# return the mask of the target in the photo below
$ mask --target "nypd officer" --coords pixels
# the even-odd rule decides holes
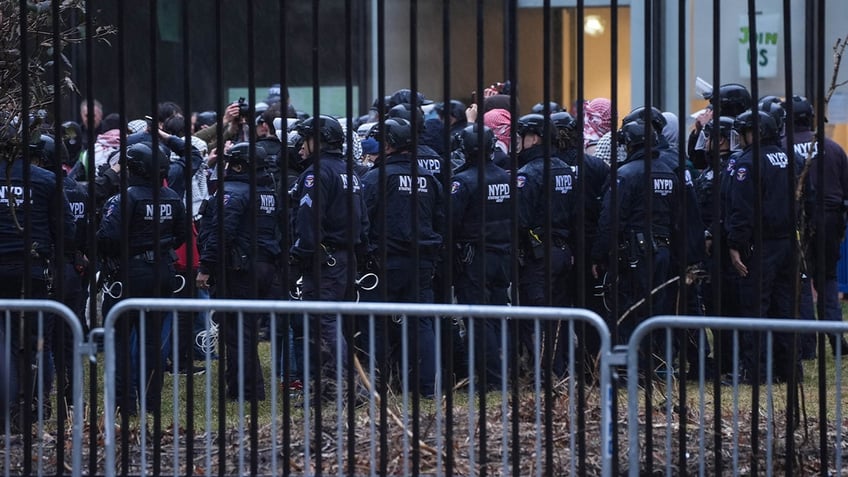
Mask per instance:
[[[30,149],[27,154],[19,156],[0,169],[0,297],[15,299],[26,298],[43,299],[47,297],[52,285],[52,274],[59,257],[53,256],[60,245],[57,241],[60,226],[64,232],[64,251],[73,250],[75,227],[66,196],[63,192],[57,194],[55,173],[36,166],[30,161],[35,151],[39,157],[41,152]],[[19,368],[29,370],[29,365],[21,367],[20,319],[11,319],[11,336],[5,336],[8,316],[4,315],[0,320],[0,352],[4,353],[0,361],[0,415],[13,410],[24,375],[19,375]],[[30,242],[25,243],[23,227],[29,223]],[[15,140],[5,134],[0,139],[4,146]],[[25,194],[31,199],[27,210],[24,204]],[[30,337],[32,346],[36,342],[34,333]],[[45,376],[45,389],[49,386],[49,377]],[[51,320],[45,319],[45,328],[49,328]],[[29,270],[25,268],[27,254],[29,258]],[[24,181],[25,168],[29,176],[28,181]],[[6,353],[10,354],[11,361],[6,362]],[[34,138],[33,143],[38,144],[38,139]]]
[[[370,246],[375,255],[381,255],[379,245],[383,240],[386,252],[386,262],[382,266],[383,275],[380,282],[390,302],[433,303],[432,278],[442,240],[443,215],[441,186],[434,175],[413,161],[410,152],[413,142],[413,131],[410,123],[402,118],[387,119],[380,127],[385,127],[385,157],[377,162],[363,179],[364,195],[370,221]],[[419,391],[422,396],[433,396],[435,391],[435,342],[433,317],[417,317],[416,328],[419,350]],[[417,207],[418,223],[412,222],[413,210]],[[383,346],[400,346],[398,341]],[[416,249],[418,253],[417,264],[413,258]],[[378,350],[379,354],[390,351],[383,348]],[[385,183],[381,184],[381,175],[385,175]],[[415,166],[417,178],[412,177]],[[417,192],[413,196],[413,186]]]
[[[340,123],[333,117],[322,115],[317,118],[309,118],[295,127],[303,140],[300,152],[301,159],[310,164],[298,178],[291,194],[294,201],[293,222],[293,244],[289,252],[291,261],[303,275],[303,300],[344,301],[354,298],[354,285],[349,279],[349,270],[356,269],[356,254],[351,252],[351,244],[355,250],[367,242],[368,223],[364,208],[360,178],[355,174],[349,175],[347,162],[342,152],[345,136]],[[310,349],[316,352],[320,350],[324,376],[334,382],[337,349],[342,353],[342,366],[347,369],[347,340],[336,332],[336,315],[329,314],[320,316],[317,327],[321,343],[311,343]],[[302,336],[302,320],[295,320],[292,325],[296,336]],[[349,214],[349,203],[353,214]],[[352,245],[348,237],[353,237]]]
[[[780,137],[778,127],[771,115],[763,111],[746,111],[735,119],[731,139],[741,147],[742,152],[737,158],[728,198],[725,222],[730,262],[739,277],[739,295],[747,298],[739,301],[740,316],[757,317],[793,317],[792,300],[795,277],[792,264],[792,242],[795,232],[795,226],[788,207],[794,195],[794,177],[790,177],[789,157],[779,144]],[[743,336],[743,361],[747,379],[759,379],[765,375],[765,367],[757,365],[762,356],[755,356],[754,336],[747,334]],[[755,251],[754,227],[758,220],[755,203],[759,194],[762,248]],[[788,340],[777,336],[774,353],[776,357],[789,357]],[[787,379],[790,362],[775,363],[775,380]],[[759,157],[754,156],[754,145],[759,141]],[[759,375],[750,374],[759,368]]]
[[[278,212],[272,177],[265,171],[266,155],[263,147],[255,145],[252,157],[249,142],[240,142],[225,151],[226,171],[222,187],[215,194],[223,194],[223,210],[219,209],[217,196],[210,199],[202,220],[199,240],[200,265],[196,280],[198,288],[209,288],[211,278],[226,274],[223,290],[216,286],[215,295],[235,299],[270,299],[270,289],[281,252],[279,241],[280,234]],[[238,388],[239,380],[244,383],[244,400],[263,400],[265,396],[264,383],[258,353],[258,316],[246,316],[240,324],[236,315],[227,315],[225,324],[227,398],[234,400],[239,399]],[[239,369],[239,354],[243,355],[243,375]],[[255,194],[251,194],[251,175],[255,181]],[[223,224],[223,243],[219,242],[221,224]],[[243,338],[239,341],[239,327]],[[255,168],[255,174],[251,174],[251,168]]]
[[[607,191],[604,200],[599,225],[598,237],[592,249],[593,272],[597,277],[608,263],[613,239],[612,216],[617,210],[619,220],[618,245],[624,249],[620,254],[619,289],[621,310],[627,310],[642,300],[647,303],[652,289],[669,278],[671,254],[670,245],[674,234],[677,217],[677,206],[680,196],[678,177],[659,157],[659,152],[656,147],[657,133],[643,121],[632,121],[623,124],[618,133],[620,143],[624,145],[627,151],[625,163],[620,165],[617,172],[617,201],[613,203],[611,191]],[[618,325],[619,342],[626,342],[635,326],[646,316],[663,312],[662,305],[667,304],[663,289],[653,297],[654,309],[649,311],[646,306],[640,306],[626,316],[612,316],[612,326]],[[651,189],[646,189],[646,172],[651,176]],[[647,201],[651,201],[652,215],[647,215]],[[653,276],[653,282],[649,282],[649,276]]]
[[[576,199],[574,188],[576,177],[575,170],[559,158],[553,155],[556,129],[552,122],[539,114],[530,114],[520,117],[517,123],[519,168],[516,177],[520,258],[519,281],[519,301],[524,306],[569,306],[574,297],[568,287],[570,273],[573,263],[573,257],[569,242]],[[519,339],[523,347],[532,354],[536,352],[530,338],[532,334],[532,323],[522,321]],[[563,353],[567,348],[564,340],[554,340],[560,349],[553,354],[555,370],[560,376],[564,371],[562,361]],[[545,288],[547,263],[551,264],[550,288]],[[550,217],[550,230],[545,230],[547,217]]]
[[[510,284],[511,216],[510,175],[492,162],[496,139],[492,130],[484,126],[481,133],[475,123],[464,128],[457,138],[466,162],[456,173],[451,184],[451,204],[454,233],[455,260],[454,289],[458,303],[504,305],[508,302],[507,290]],[[479,375],[485,373],[487,386],[499,387],[501,376],[500,323],[496,320],[478,321],[478,327],[470,338],[474,340],[475,362]]]
[[[168,171],[168,158],[159,150],[154,150],[150,143],[137,143],[126,149],[126,165],[128,172],[127,204],[122,203],[121,193],[107,200],[103,207],[101,222],[96,236],[99,250],[105,265],[102,273],[106,274],[110,292],[104,294],[103,309],[104,317],[120,299],[135,297],[171,297],[175,288],[174,249],[185,242],[186,213],[181,197],[168,187],[162,186],[162,182]],[[154,357],[160,350],[161,316],[148,313],[144,321],[145,335],[144,349],[147,366],[142,377],[146,382],[148,412],[154,413],[159,411],[163,373],[154,369]],[[118,353],[116,367],[116,400],[122,412],[131,415],[136,413],[134,402],[138,391],[124,374],[123,360],[127,359],[126,353]],[[120,263],[122,246],[128,241],[129,259],[127,263]],[[138,318],[134,318],[130,326],[137,334],[140,330]],[[123,235],[124,221],[129,221],[129,235]],[[154,201],[154,188],[159,188],[158,201]],[[127,277],[127,282],[121,282],[122,277]],[[130,214],[124,217],[126,210]]]

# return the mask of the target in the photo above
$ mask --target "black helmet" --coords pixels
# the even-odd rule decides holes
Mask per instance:
[[[386,115],[387,118],[403,119],[411,123],[412,123],[412,106],[407,103],[403,103],[390,108]],[[419,130],[423,130],[425,121],[423,112],[420,107],[416,107],[416,125]]]
[[[760,140],[776,139],[779,138],[779,131],[776,123],[771,115],[766,111],[756,111],[759,121],[759,136]],[[754,129],[754,116],[755,112],[748,110],[737,116],[733,125],[733,130],[742,135]]]
[[[460,121],[466,121],[466,105],[460,101],[456,100],[450,100],[449,105],[449,111],[446,112],[445,104],[442,102],[436,104],[435,109],[439,115],[445,118],[448,116],[452,117]]]
[[[37,155],[41,162],[41,167],[49,169],[55,168],[58,160],[63,164],[67,164],[68,160],[67,155],[67,151],[61,142],[57,144],[53,137],[42,133],[37,143],[34,144],[32,149]]]
[[[544,103],[540,102],[536,104],[531,108],[531,114],[544,114]],[[558,113],[563,111],[563,108],[557,103],[552,101],[548,103],[551,114]]]
[[[77,158],[78,158],[82,148],[82,133],[80,125],[78,123],[71,121],[62,122],[62,139],[68,154],[69,161],[75,162]]]
[[[793,95],[792,99],[793,105],[793,124],[810,127],[813,124],[814,112],[812,105],[805,96]],[[789,110],[786,106],[786,101],[783,104],[784,109]]]
[[[475,158],[480,154],[481,150],[479,139],[479,132],[476,124],[466,126],[461,132],[456,134],[457,142],[459,147],[464,153],[467,158]],[[486,159],[491,159],[495,144],[497,140],[493,132],[489,127],[483,126],[482,136],[483,134],[483,154]]]
[[[618,131],[617,136],[619,142],[626,147],[628,151],[632,150],[645,145],[648,137],[646,123],[640,120],[638,121],[631,121],[624,124],[622,126]],[[654,144],[656,144],[657,132],[655,128],[651,132]]]
[[[751,108],[752,104],[752,99],[750,93],[743,85],[735,83],[730,83],[719,86],[718,94],[720,105],[720,114],[724,116],[729,116],[734,117]],[[716,99],[715,91],[706,97],[714,106]]]
[[[195,124],[195,128],[199,130],[203,126],[211,126],[217,123],[217,115],[216,111],[205,111],[197,113]]]
[[[390,96],[387,104],[389,107],[393,107],[399,104],[411,104],[413,96],[411,89],[401,89],[396,91]],[[416,103],[418,106],[431,104],[434,102],[426,99],[422,93],[419,91],[415,93]]]
[[[667,124],[667,121],[661,110],[655,107],[651,107],[650,112],[643,106],[634,109],[622,119],[622,126],[630,122],[644,122],[649,119],[655,132],[661,133]]]
[[[345,135],[340,123],[335,118],[325,115],[321,115],[318,119],[318,134],[321,142],[334,149],[341,149],[345,139]],[[312,137],[316,134],[315,118],[308,118],[296,126],[297,131],[304,139]]]
[[[241,142],[232,146],[225,154],[226,159],[231,163],[242,164],[247,165],[254,164],[260,167],[264,167],[267,159],[267,154],[264,148],[259,145],[254,145],[254,152],[253,161],[250,160],[250,142]]]
[[[569,113],[565,111],[559,111],[561,112],[552,113],[550,117],[553,124],[558,130],[576,130],[578,126],[576,119]]]
[[[160,179],[167,174],[169,163],[168,159],[161,150],[154,151],[151,144],[147,142],[132,144],[126,151],[126,155],[127,169],[130,174],[145,179]]]
[[[406,149],[412,145],[412,130],[411,125],[407,120],[400,118],[388,118],[383,123],[375,125],[372,129],[370,136],[376,138],[379,142],[381,134],[381,124],[385,129],[386,144],[394,148],[400,150]]]
[[[766,96],[761,99],[758,104],[758,109],[767,113],[772,117],[776,124],[778,131],[782,130],[784,126],[786,118],[786,111],[783,107],[780,98],[773,96]]]
[[[723,138],[728,139],[730,138],[730,134],[734,124],[734,118],[727,116],[722,116],[719,118],[718,129],[718,135]],[[711,119],[703,129],[706,138],[710,138],[715,132],[715,124],[714,119]]]
[[[555,132],[552,125],[540,114],[528,114],[519,118],[517,122],[516,133],[517,131],[518,136],[523,136],[530,132],[541,137],[545,137],[545,124],[548,123],[550,128],[551,133]]]
[[[574,148],[579,144],[582,148],[582,141],[579,137],[583,130],[578,130],[578,121],[569,113],[565,111],[553,113],[550,117],[554,127],[556,128],[555,134],[557,138],[557,147],[563,150]]]

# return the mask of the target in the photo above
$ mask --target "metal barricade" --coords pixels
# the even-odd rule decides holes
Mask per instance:
[[[181,403],[182,379],[174,378],[164,386],[172,390],[173,430],[161,432],[159,452],[173,457],[172,463],[162,462],[162,473],[307,475],[324,472],[335,475],[404,475],[410,472],[468,475],[484,471],[498,476],[546,470],[548,474],[576,473],[575,448],[579,433],[588,432],[603,442],[610,442],[609,373],[609,332],[600,317],[587,310],[565,308],[325,302],[218,300],[128,299],[119,303],[105,318],[106,388],[105,413],[106,475],[122,471],[115,458],[130,453],[138,458],[125,473],[151,472],[147,462],[149,446],[145,408],[128,430],[116,420],[116,359],[119,348],[117,328],[124,318],[137,313],[141,331],[152,313],[212,311],[237,318],[239,340],[247,322],[269,314],[273,337],[280,316],[302,323],[305,337],[311,337],[322,317],[332,317],[335,337],[353,338],[346,354],[337,338],[330,373],[308,338],[303,340],[303,392],[300,397],[284,387],[278,392],[275,376],[288,376],[276,366],[276,341],[270,340],[270,380],[270,403],[262,403],[244,384],[252,370],[245,368],[244,345],[236,358],[239,379],[237,395],[228,403],[223,400],[224,389],[213,384],[218,367],[207,348],[204,382],[197,387],[204,397]],[[445,367],[435,359],[434,399],[414,380],[424,356],[440,355],[442,326],[463,317],[467,336],[474,337],[489,319],[501,325],[532,319],[534,349],[543,349],[542,326],[558,326],[567,342],[567,363],[562,382],[549,384],[551,374],[543,372],[543,353],[530,358],[531,377],[519,376],[500,355],[500,381],[480,390],[479,382],[470,378],[464,391],[461,384],[445,386]],[[579,323],[588,324],[600,339],[598,374],[591,396],[599,412],[585,430],[577,428],[576,381],[565,376],[575,376],[575,325]],[[375,359],[380,338],[374,328],[392,322],[398,335],[400,371],[397,384],[381,378],[384,364]],[[411,325],[426,317],[434,317],[434,348],[416,351],[420,340]],[[180,428],[182,406],[193,407],[203,422],[196,430]],[[604,457],[590,473],[610,475],[610,445],[604,445]],[[134,436],[130,447],[119,451],[116,431]],[[470,339],[468,374],[474,377],[476,339]],[[194,434],[205,450],[187,455],[185,447]],[[509,349],[507,326],[499,326],[498,348]],[[348,326],[358,318],[359,336],[348,334]],[[145,363],[145,346],[139,346],[139,363]],[[518,471],[510,466],[519,461],[530,465]],[[219,345],[219,360],[227,354],[223,345]],[[165,397],[160,412],[166,413]]]
[[[83,415],[82,392],[83,373],[82,355],[92,356],[92,348],[86,343],[81,323],[75,314],[63,304],[48,300],[2,299],[0,303],[0,380],[0,397],[0,421],[2,425],[1,465],[3,475],[64,475],[69,469],[75,477],[81,475]],[[56,390],[53,403],[49,392],[53,350],[49,346],[52,325],[66,325],[65,332],[70,332],[73,346],[72,363],[66,363],[73,369],[72,390],[72,416],[66,417],[62,407],[66,405],[61,390]],[[65,459],[66,452],[71,454],[70,464]],[[19,364],[20,374],[14,364]]]
[[[628,449],[629,475],[682,475],[688,473],[700,475],[750,474],[783,475],[812,472],[835,476],[843,472],[844,432],[843,409],[844,402],[842,356],[840,337],[848,332],[848,323],[784,319],[672,316],[658,316],[646,320],[637,327],[626,347],[616,347],[613,367],[626,365],[628,443],[621,448]],[[707,354],[708,342],[713,342],[720,330],[732,333],[732,368],[723,374]],[[817,335],[818,355],[802,356],[801,336]],[[691,383],[687,385],[687,354],[680,351],[682,340],[691,339],[698,356],[688,366]],[[818,375],[818,389],[807,390],[803,359],[814,359],[807,368]],[[835,338],[833,362],[826,358],[825,334]],[[818,415],[812,418],[807,415],[807,402],[817,399]],[[722,404],[725,396],[731,402]],[[811,428],[819,432],[812,436]]]

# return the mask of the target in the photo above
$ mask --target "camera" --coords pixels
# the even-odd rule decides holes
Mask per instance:
[[[239,116],[243,117],[247,117],[249,114],[249,106],[244,97],[240,97],[238,101],[239,111]]]

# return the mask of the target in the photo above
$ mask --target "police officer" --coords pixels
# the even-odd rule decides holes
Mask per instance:
[[[658,134],[643,121],[632,121],[623,124],[617,134],[620,142],[628,150],[625,162],[619,166],[617,177],[617,202],[613,203],[611,190],[606,193],[599,223],[599,233],[592,250],[593,274],[598,277],[608,262],[613,241],[612,216],[615,209],[618,213],[619,222],[618,243],[623,250],[619,253],[620,264],[610,264],[619,267],[619,290],[620,316],[612,316],[612,325],[618,327],[619,342],[626,342],[635,326],[647,315],[669,312],[661,308],[668,303],[664,298],[665,289],[660,290],[653,298],[654,308],[650,310],[644,304],[625,315],[630,308],[643,300],[647,303],[650,292],[669,278],[671,257],[670,246],[674,237],[680,197],[678,177],[667,164],[659,159],[659,150],[655,147]],[[650,174],[650,189],[646,189],[646,173]],[[652,208],[651,216],[647,215],[649,200]],[[649,282],[649,276],[653,276],[653,282]]]
[[[718,107],[720,116],[735,117],[753,106],[752,97],[746,87],[737,83],[729,83],[720,86],[717,91],[712,91],[704,96],[710,103],[706,109],[697,119],[693,128],[690,132],[687,144],[687,151],[690,159],[696,168],[704,169],[709,159],[706,155],[704,150],[695,147],[701,141],[700,137],[704,126],[713,118],[713,111]]]
[[[224,155],[227,165],[222,188],[210,199],[201,224],[202,231],[199,239],[200,265],[196,280],[198,288],[209,288],[211,278],[225,276],[224,290],[216,286],[214,294],[220,297],[239,299],[270,299],[270,289],[281,252],[279,242],[280,234],[277,204],[271,178],[265,171],[265,150],[254,144],[253,156],[246,141],[232,146]],[[227,398],[239,400],[238,381],[244,382],[244,400],[265,400],[264,381],[258,354],[259,316],[246,316],[240,324],[236,315],[229,314],[225,319],[224,327],[226,350],[226,366]],[[243,375],[239,374],[239,353],[243,356]],[[223,209],[219,209],[217,194],[223,194]],[[223,243],[219,242],[220,226],[223,226]],[[251,179],[255,180],[255,194],[251,193]],[[243,338],[239,341],[239,327]],[[256,174],[250,174],[253,167]]]
[[[89,263],[87,256],[87,242],[86,237],[88,218],[86,211],[88,202],[88,194],[86,188],[68,175],[62,168],[63,186],[74,221],[76,233],[73,239],[74,245],[72,249],[66,249],[57,271],[64,274],[62,297],[56,297],[74,311],[85,331],[87,327],[85,320],[85,311],[87,292],[86,286]],[[73,379],[73,369],[71,365],[74,351],[73,337],[68,325],[62,322],[56,324],[52,344],[54,357],[61,353],[64,357],[65,370],[58,370],[65,373],[65,389],[61,390],[67,403],[72,403],[71,386]],[[56,170],[58,165],[67,163],[67,152],[62,142],[56,141],[50,136],[42,134],[37,149],[40,153],[40,157],[34,157],[33,162],[38,161],[37,165],[51,171]],[[65,332],[59,332],[61,326]]]
[[[53,172],[37,167],[31,160],[33,156],[40,158],[42,152],[36,147],[27,150],[0,169],[0,297],[16,299],[25,298],[46,299],[52,287],[52,274],[61,269],[59,257],[54,256],[58,247],[63,246],[66,252],[74,249],[75,228],[66,195],[56,191],[56,178]],[[4,315],[0,319],[0,351],[10,353],[10,362],[4,362],[0,395],[0,413],[5,416],[6,411],[14,413],[21,384],[33,383],[22,372],[31,373],[29,363],[24,363],[21,353],[21,320]],[[26,345],[36,349],[37,331],[35,321],[25,329],[28,341]],[[44,321],[44,337],[49,343],[52,320],[48,317]],[[44,389],[48,389],[52,380],[49,364],[44,376]],[[3,132],[2,142],[14,142],[7,130]],[[26,243],[23,227],[29,225],[30,242]],[[59,227],[64,229],[64,243],[58,243]],[[11,320],[11,336],[6,336],[7,319]],[[31,199],[28,208],[23,204],[25,195]],[[24,181],[24,169],[28,169],[29,179]],[[35,136],[30,142],[37,145],[41,142]],[[32,396],[24,390],[23,395],[28,399]],[[29,270],[25,259],[29,255]],[[35,357],[34,350],[29,356]]]
[[[811,196],[816,197],[811,205],[815,208],[819,202],[815,199],[820,195],[824,196],[824,211],[813,209],[811,216],[806,217],[808,235],[806,237],[809,272],[818,295],[824,300],[824,320],[841,321],[842,315],[837,282],[837,264],[840,259],[840,251],[845,232],[845,213],[848,202],[848,162],[845,151],[832,139],[824,137],[823,154],[819,154],[821,144],[817,142],[813,128],[814,112],[812,105],[806,98],[795,95],[792,99],[793,104],[794,144],[795,155],[804,161],[809,160],[807,184],[813,189]],[[819,216],[824,213],[824,248],[821,250],[818,236]],[[824,285],[818,283],[821,273],[817,270],[819,254],[824,254]],[[833,335],[828,335],[834,354],[836,351],[836,342]],[[848,354],[848,343],[842,339],[842,354]],[[819,175],[819,162],[824,162],[824,176]]]
[[[507,289],[510,283],[511,227],[511,208],[510,175],[492,162],[496,139],[492,130],[484,126],[481,135],[477,125],[468,125],[458,137],[459,146],[466,158],[466,164],[456,173],[451,184],[451,204],[454,235],[455,260],[454,289],[458,303],[504,305],[508,303]],[[488,387],[499,387],[501,376],[500,323],[496,320],[479,321],[473,338],[477,371],[479,375],[485,374]]]
[[[299,177],[292,193],[296,208],[293,212],[293,244],[289,252],[293,263],[298,267],[303,277],[303,300],[344,301],[354,298],[354,285],[349,279],[349,269],[356,269],[356,256],[351,251],[350,244],[356,249],[367,243],[368,224],[362,197],[362,187],[359,176],[349,175],[346,159],[342,152],[345,136],[340,123],[333,117],[322,115],[317,118],[309,118],[296,126],[296,130],[303,139],[300,156],[311,163]],[[309,349],[320,352],[324,377],[334,382],[337,349],[342,353],[343,368],[347,369],[347,341],[344,336],[336,336],[336,315],[322,315],[317,319],[320,343],[313,342]],[[302,335],[302,320],[294,320],[295,336]],[[353,213],[349,215],[350,201]],[[353,244],[348,240],[353,237]]]
[[[794,177],[790,177],[789,158],[780,145],[777,125],[771,116],[763,111],[746,111],[735,118],[731,139],[743,149],[736,160],[734,177],[729,193],[725,222],[729,255],[732,266],[740,278],[738,283],[740,294],[739,312],[742,316],[757,317],[788,317],[793,315],[791,299],[793,295],[794,271],[792,264],[792,245],[795,229],[789,206],[794,197]],[[757,366],[762,357],[755,355],[754,337],[747,333],[743,338],[743,361],[747,379],[758,379],[766,374],[764,366]],[[789,357],[787,339],[775,339],[774,357]],[[781,362],[775,369],[775,380],[786,379],[789,362]],[[762,245],[761,250],[755,250],[754,227],[760,217]],[[759,157],[754,157],[754,145],[759,141]],[[758,194],[761,206],[757,212],[755,205]],[[759,368],[760,376],[750,374]],[[755,118],[759,121],[755,129]]]
[[[385,128],[385,157],[377,162],[363,179],[364,195],[371,226],[369,233],[371,250],[377,255],[381,255],[381,246],[386,248],[386,261],[382,266],[383,274],[379,282],[391,302],[433,303],[432,278],[442,240],[443,215],[441,186],[433,174],[413,162],[410,151],[413,141],[413,131],[410,123],[403,119],[388,119],[380,126]],[[435,392],[435,341],[433,317],[417,317],[415,325],[419,349],[419,391],[422,396],[433,396]],[[412,208],[417,208],[418,223],[412,223]],[[385,183],[381,185],[381,175],[385,175]],[[413,257],[417,250],[418,263]],[[388,351],[382,348],[378,354]]]
[[[553,139],[556,135],[556,129],[550,120],[539,114],[530,114],[520,117],[517,123],[519,169],[516,175],[516,196],[518,211],[519,247],[520,266],[519,271],[519,299],[522,306],[569,306],[574,297],[568,287],[573,258],[569,242],[572,230],[576,196],[574,189],[576,174],[575,170],[559,158],[553,155]],[[520,324],[519,338],[523,347],[532,354],[536,352],[531,340],[533,324],[525,321]],[[562,354],[567,348],[565,340],[556,340],[559,352],[554,354],[556,372],[561,375],[564,370],[562,363]],[[546,263],[550,264],[550,288],[546,288]],[[545,229],[548,216],[550,221],[550,230]]]
[[[104,317],[119,300],[132,297],[171,297],[175,288],[175,269],[173,263],[176,259],[174,249],[185,242],[186,214],[182,199],[177,193],[161,184],[168,172],[168,159],[161,151],[153,149],[151,143],[137,143],[126,150],[126,165],[128,173],[127,204],[122,203],[121,193],[107,200],[103,207],[101,222],[97,234],[98,249],[105,263],[103,272],[107,278],[109,292],[104,293],[103,311]],[[160,409],[162,374],[154,365],[156,353],[160,353],[161,316],[151,313],[145,317],[145,349],[147,367],[141,377],[146,383],[148,412],[155,413]],[[136,383],[130,383],[124,372],[126,353],[119,352],[116,361],[116,398],[122,412],[131,415],[135,414]],[[121,249],[126,244],[130,258],[127,263],[120,263]],[[129,324],[138,337],[140,323],[135,316]],[[129,221],[129,235],[124,235],[124,221]],[[154,188],[159,188],[158,201],[154,201]],[[122,343],[128,348],[130,343]]]

